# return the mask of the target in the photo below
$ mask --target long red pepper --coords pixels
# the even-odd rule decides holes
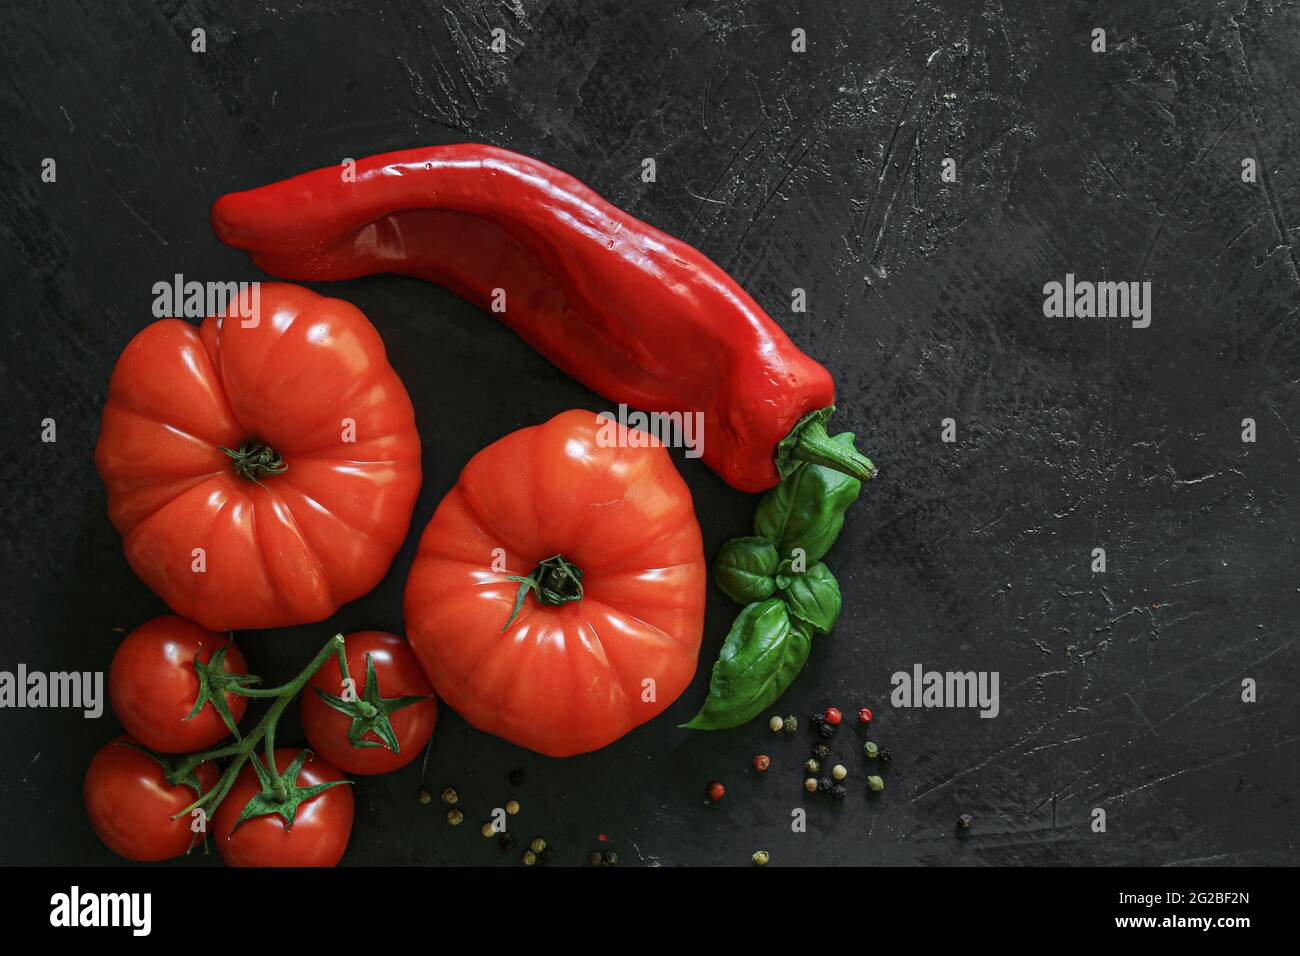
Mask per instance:
[[[835,400],[830,373],[800,350],[735,281],[697,250],[623,212],[565,173],[526,156],[475,143],[397,151],[303,174],[256,189],[223,196],[212,209],[212,225],[221,241],[246,251],[269,274],[297,280],[339,280],[388,271],[437,282],[494,314],[562,370],[610,400],[649,412],[704,413],[702,459],[732,486],[744,491],[761,491],[778,483],[800,460],[822,463],[865,480],[875,472],[869,460],[829,438],[824,425]]]

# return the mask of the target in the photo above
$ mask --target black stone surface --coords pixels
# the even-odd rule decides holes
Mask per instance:
[[[420,767],[361,782],[348,864],[514,864],[474,824],[512,795],[524,805],[513,826],[548,838],[558,864],[581,864],[604,832],[627,864],[745,864],[760,847],[778,864],[1229,864],[1297,862],[1300,729],[1296,518],[1300,284],[1296,252],[1300,13],[1292,2],[620,2],[80,3],[19,0],[0,9],[0,286],[4,294],[1,669],[106,669],[120,634],[166,609],[128,570],[91,462],[108,376],[120,348],[151,319],[152,284],[178,272],[199,279],[259,279],[244,257],[211,237],[206,213],[217,196],[352,157],[421,144],[479,140],[530,153],[578,176],[617,204],[700,248],[736,276],[839,382],[839,423],[881,467],[828,560],[845,590],[844,616],[774,711],[797,714],[806,728],[790,739],[754,726],[710,735],[676,729],[703,700],[710,666],[737,608],[711,589],[703,658],[693,686],[660,718],[598,753],[557,762],[481,734],[443,709],[425,784],[459,788],[469,822],[456,830],[416,799]],[[334,629],[401,629],[401,591],[418,533],[471,454],[499,436],[573,406],[608,407],[494,322],[445,291],[410,279],[377,277],[316,288],[358,304],[379,328],[416,405],[427,471],[408,542],[382,586],[320,625],[240,636],[253,667],[270,681],[289,677]],[[0,863],[113,863],[81,813],[81,774],[117,724],[67,711],[0,710]],[[801,766],[814,741],[807,716],[825,706],[876,709],[873,737],[894,754],[883,795],[867,797],[861,731],[846,723],[831,748],[850,771],[848,800],[803,794]],[[891,708],[889,675],[914,666],[1000,673],[1001,714]],[[1153,321],[1043,318],[1042,286],[1065,276],[1153,283]],[[746,529],[756,503],[679,453],[711,554]],[[792,288],[807,289],[809,312],[790,314]],[[58,443],[38,440],[44,417],[57,419]],[[939,180],[945,156],[959,161],[956,184]],[[1242,679],[1258,681],[1258,703],[1241,702]],[[207,52],[191,53],[191,30],[207,29]],[[1106,548],[1108,571],[1090,571],[1092,548]],[[40,181],[43,158],[57,159],[57,183]],[[790,832],[795,807],[807,808],[807,833]],[[759,751],[775,760],[765,776],[748,769]],[[705,800],[712,779],[728,784],[723,803]],[[956,420],[957,442],[940,442],[941,419]],[[1090,51],[1093,28],[1107,30],[1107,53]],[[641,182],[644,157],[658,161],[658,182]],[[792,29],[807,30],[807,53],[791,52]],[[495,27],[508,33],[506,54],[488,48]],[[1241,181],[1245,157],[1258,161],[1258,182]],[[1257,422],[1258,442],[1242,443],[1243,418]],[[1107,811],[1106,833],[1090,829],[1094,807]]]

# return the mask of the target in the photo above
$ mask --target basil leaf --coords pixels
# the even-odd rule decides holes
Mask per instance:
[[[727,636],[718,660],[713,669],[708,697],[699,713],[689,722],[681,726],[692,729],[713,730],[735,727],[755,717],[780,696],[803,668],[811,646],[810,636],[803,626],[791,620],[783,600],[772,598],[765,601],[750,604],[741,612]]]
[[[714,564],[715,582],[722,591],[738,603],[745,604],[766,599],[771,596],[776,586],[772,576],[776,570],[779,562],[779,556],[775,546],[768,540],[757,537],[743,537],[730,540],[722,547]]]
[[[803,463],[778,485],[766,493],[760,501],[755,518],[755,533],[772,541],[783,558],[790,558],[796,548],[802,549],[809,565],[821,559],[834,543],[842,528],[846,510],[857,498],[861,489],[861,481],[821,465]],[[853,434],[846,432],[832,438],[837,443],[853,448]]]
[[[781,592],[790,615],[808,626],[813,632],[829,633],[840,613],[842,604],[841,594],[837,581],[825,564],[817,562],[804,574],[794,576]]]

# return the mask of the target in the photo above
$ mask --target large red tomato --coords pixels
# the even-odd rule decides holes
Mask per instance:
[[[355,683],[355,701],[343,701],[342,675],[336,657],[331,656],[309,681],[301,696],[302,723],[310,745],[320,755],[345,772],[356,774],[379,774],[398,769],[420,756],[434,729],[437,713],[433,690],[408,642],[396,634],[374,631],[347,634],[345,642],[349,675]],[[391,736],[387,742],[376,733],[374,726],[384,728]],[[372,666],[377,687],[372,688],[366,676]],[[365,746],[355,746],[350,737],[355,733]],[[334,707],[321,698],[321,693],[332,696]]]
[[[263,790],[252,765],[245,765],[214,815],[211,831],[217,849],[226,865],[248,867],[332,867],[337,865],[347,847],[353,823],[354,803],[350,784],[345,783],[325,789],[299,804],[290,827],[280,814],[272,813],[252,817],[236,827],[236,823],[251,798]],[[296,779],[285,781],[301,789],[346,779],[337,769],[321,758],[309,754]],[[275,748],[276,769],[283,773],[302,752],[298,749]],[[257,759],[264,759],[264,751],[259,749]]]
[[[123,536],[127,559],[136,573],[178,613],[212,630],[286,626],[322,620],[344,603],[367,593],[382,578],[406,533],[420,481],[420,446],[408,393],[388,363],[380,336],[356,307],[289,284],[267,283],[260,286],[260,311],[255,324],[238,316],[207,318],[199,328],[172,318],[150,324],[129,343],[113,371],[95,461],[107,489],[110,519]]]
[[[476,727],[548,755],[566,756],[602,747],[663,711],[685,689],[694,674],[702,635],[706,574],[701,538],[689,491],[662,446],[630,447],[648,439],[584,410],[563,412],[545,424],[516,431],[481,451],[469,462],[425,530],[404,594],[407,635],[440,697]],[[507,627],[523,586],[523,604]],[[535,586],[509,579],[513,577],[533,579]]]
[[[206,665],[218,649],[226,648],[221,669],[227,673],[246,674],[247,666],[241,653],[229,636],[208,631],[176,615],[165,615],[143,624],[128,635],[115,652],[109,672],[109,688],[111,707],[128,734],[150,749],[167,753],[194,752],[211,746],[231,733],[210,698],[197,713],[190,716],[200,693],[200,682],[194,666],[195,655]],[[246,709],[247,697],[227,692],[223,695],[233,721],[237,724]]]
[[[83,798],[92,827],[108,848],[125,858],[137,861],[159,861],[183,855],[194,837],[189,817],[170,819],[201,796],[195,789],[185,784],[168,782],[163,767],[158,760],[142,751],[126,736],[107,743],[93,758],[84,779]],[[218,773],[212,763],[202,763],[194,771],[194,781],[204,793],[217,783]]]

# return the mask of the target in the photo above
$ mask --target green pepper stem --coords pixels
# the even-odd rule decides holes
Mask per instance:
[[[823,466],[850,476],[864,482],[875,476],[876,468],[870,460],[849,446],[833,441],[825,427],[824,418],[811,417],[796,428],[795,441],[789,452],[791,458]]]

